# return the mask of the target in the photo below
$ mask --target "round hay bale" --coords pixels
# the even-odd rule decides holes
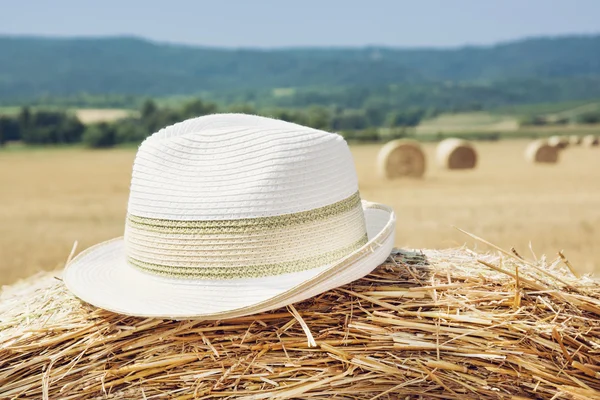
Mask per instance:
[[[569,146],[569,140],[567,137],[561,136],[551,136],[548,140],[548,145],[555,147],[559,149],[563,149]]]
[[[549,145],[547,141],[543,140],[536,140],[528,145],[526,149],[525,156],[526,160],[532,163],[557,163],[559,150],[557,147]]]
[[[451,138],[453,139],[445,139],[438,144],[436,151],[436,159],[440,167],[452,170],[457,169],[471,169],[475,168],[477,161],[477,154],[472,144],[465,140],[457,139]]]
[[[582,138],[582,145],[586,147],[591,147],[598,146],[599,142],[599,138],[594,135],[587,135]]]
[[[570,135],[569,138],[569,144],[572,145],[581,145],[582,141],[582,137],[578,135]]]
[[[378,153],[377,164],[378,174],[382,177],[388,179],[393,179],[405,177],[418,178],[423,176],[426,168],[425,155],[419,143],[413,140],[403,139],[391,141],[384,145]]]

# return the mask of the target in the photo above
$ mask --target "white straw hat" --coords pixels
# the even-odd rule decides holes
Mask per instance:
[[[365,276],[388,258],[394,243],[395,217],[392,209],[383,205],[361,201],[352,156],[344,139],[339,135],[268,118],[237,114],[222,114],[191,119],[163,129],[146,139],[139,148],[134,164],[124,237],[99,244],[79,254],[65,267],[64,280],[68,288],[79,298],[98,307],[126,315],[180,319],[194,318],[221,319],[257,313],[297,302]]]

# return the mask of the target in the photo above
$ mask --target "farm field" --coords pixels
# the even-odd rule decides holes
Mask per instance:
[[[67,109],[48,107],[39,107],[41,109],[62,110],[75,114],[80,121],[85,124],[104,122],[110,122],[136,115],[139,113],[133,110],[116,108],[110,109],[79,108]],[[20,107],[0,107],[0,116],[4,115],[11,116],[17,115],[21,109]],[[34,110],[38,107],[33,107]]]
[[[82,123],[86,124],[102,122],[111,122],[120,119],[126,118],[137,114],[137,111],[128,110],[124,109],[76,109],[75,113],[77,117]]]
[[[486,112],[464,112],[466,113],[446,114],[442,114],[434,118],[422,121],[416,128],[416,134],[424,133],[465,132],[477,131],[480,132],[491,132],[496,131],[500,132],[515,131],[519,129],[519,123],[517,118],[511,115],[499,115]]]
[[[376,176],[374,165],[380,145],[353,146],[362,198],[392,205],[396,210],[398,221],[396,245],[409,248],[442,248],[466,245],[483,250],[489,249],[454,229],[453,225],[480,236],[504,248],[515,247],[524,257],[532,257],[529,247],[530,240],[538,258],[545,252],[552,261],[561,248],[577,270],[583,272],[600,271],[600,193],[600,148],[569,148],[563,151],[559,165],[544,166],[527,164],[522,155],[528,141],[508,140],[497,142],[477,142],[480,163],[475,171],[443,171],[434,165],[434,143],[424,144],[428,159],[426,177],[420,180],[384,181]],[[42,269],[54,269],[64,263],[75,240],[79,241],[78,252],[95,243],[122,235],[134,149],[120,149],[94,151],[77,148],[25,149],[21,151],[0,151],[0,284],[7,284]]]
[[[577,124],[534,126],[520,126],[518,110],[512,110],[511,113],[495,113],[482,111],[478,112],[466,112],[451,114],[442,114],[430,119],[424,120],[414,129],[416,135],[436,134],[440,133],[444,134],[503,133],[505,137],[516,138],[533,135],[538,136],[546,136],[558,134],[578,134],[583,135],[597,132],[599,128],[597,124]],[[600,103],[590,103],[572,109],[568,109],[558,112],[541,114],[552,119],[562,117],[568,118],[575,116],[582,112],[595,110],[600,108]]]

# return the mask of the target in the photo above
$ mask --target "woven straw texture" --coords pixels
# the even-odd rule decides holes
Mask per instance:
[[[368,273],[385,259],[392,247],[394,216],[391,209],[361,201],[353,162],[348,146],[341,136],[290,123],[255,116],[223,114],[191,119],[161,130],[144,141],[139,149],[134,163],[124,238],[100,245],[78,256],[66,267],[65,280],[69,288],[82,299],[100,307],[125,314],[177,318],[197,317],[221,318],[268,310],[317,293],[348,282]]]

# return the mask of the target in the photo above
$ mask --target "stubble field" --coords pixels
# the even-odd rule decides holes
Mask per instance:
[[[457,226],[505,248],[515,247],[523,256],[532,257],[529,247],[530,240],[538,258],[545,252],[552,261],[562,249],[579,272],[600,271],[600,149],[570,148],[563,151],[559,164],[548,166],[530,165],[524,160],[523,154],[527,141],[514,141],[476,144],[481,159],[475,171],[443,171],[436,166],[433,158],[434,144],[424,145],[429,160],[425,179],[388,182],[377,178],[374,167],[379,145],[352,146],[362,198],[393,205],[398,217],[396,245],[413,248],[442,248],[466,245],[489,250],[451,227]],[[122,235],[131,168],[135,153],[133,149],[95,151],[74,149],[47,149],[0,152],[0,284],[9,283],[43,269],[54,269],[64,263],[75,240],[79,241],[78,252],[95,243]]]

